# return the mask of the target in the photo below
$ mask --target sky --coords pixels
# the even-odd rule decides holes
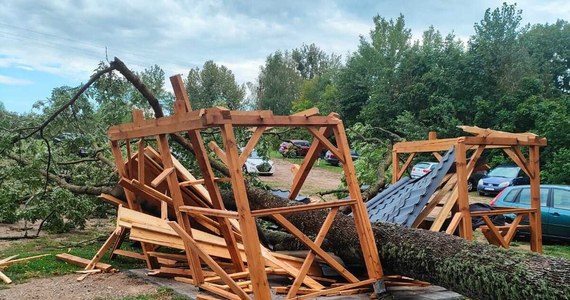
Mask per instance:
[[[402,13],[415,38],[421,37],[422,32],[432,25],[443,34],[453,33],[465,42],[474,32],[473,25],[481,20],[486,9],[500,7],[503,1],[481,0],[408,0],[316,1],[206,0],[201,1],[181,0],[128,0],[122,1],[100,0],[0,0],[0,100],[7,110],[22,113],[31,111],[33,103],[50,97],[52,89],[61,86],[76,86],[87,81],[99,62],[119,58],[137,72],[157,64],[170,76],[176,74],[187,74],[191,68],[203,66],[204,62],[211,60],[232,70],[239,84],[254,80],[268,55],[278,50],[290,50],[312,42],[328,53],[336,53],[345,57],[357,49],[360,36],[367,36],[372,28],[374,16],[379,15],[387,19],[395,19]],[[523,10],[523,23],[552,23],[559,19],[570,20],[570,0],[520,0],[517,7]]]

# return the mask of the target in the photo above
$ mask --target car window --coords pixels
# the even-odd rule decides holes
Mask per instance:
[[[553,192],[553,206],[556,208],[562,209],[566,209],[570,210],[570,191],[559,189],[554,189]]]
[[[513,178],[517,177],[519,172],[519,168],[517,167],[497,167],[489,172],[488,176],[493,177],[500,177]]]
[[[523,188],[519,194],[518,203],[523,204],[527,204],[530,206],[531,201],[530,188]],[[550,191],[546,188],[542,188],[540,192],[540,196],[541,206],[546,206],[547,201],[548,197],[548,191]]]
[[[256,159],[261,158],[258,154],[256,150],[253,150],[250,155],[249,157],[252,158]]]
[[[432,170],[434,170],[436,168],[437,164],[432,164],[434,165],[431,165],[429,169]]]
[[[513,189],[509,191],[508,192],[505,196],[503,200],[505,202],[513,202],[515,199],[520,190],[521,189]]]

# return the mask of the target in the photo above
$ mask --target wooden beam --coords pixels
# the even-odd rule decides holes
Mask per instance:
[[[252,217],[256,217],[269,216],[275,214],[288,214],[297,212],[313,210],[330,208],[344,206],[354,205],[356,202],[356,200],[352,199],[350,200],[339,200],[335,201],[321,202],[306,204],[283,207],[272,208],[256,210],[251,212]]]
[[[403,175],[407,170],[407,169],[413,160],[414,156],[415,158],[416,153],[411,153],[408,157],[406,161],[401,168],[401,169],[398,173],[397,178],[401,178]]]
[[[318,139],[314,139],[299,169],[295,174],[289,195],[289,199],[295,199],[299,193],[310,171],[316,160],[320,157],[320,153],[323,147],[323,146]],[[325,137],[329,136],[332,132],[332,128],[328,127],[324,127],[319,130]]]
[[[510,148],[504,148],[503,150],[515,163],[522,170],[532,179],[534,175],[532,171],[529,168],[528,164],[526,160],[520,151],[520,148],[518,152],[517,152],[512,148],[516,148],[514,147]],[[518,154],[520,153],[521,155]]]
[[[333,155],[335,155],[340,162],[344,164],[345,160],[343,156],[335,146],[316,128],[314,127],[306,127],[309,132],[322,144],[330,151],[331,151]]]
[[[542,230],[541,215],[540,192],[540,179],[539,146],[531,146],[529,149],[529,165],[534,175],[530,180],[531,202],[531,208],[537,209],[535,213],[530,213],[529,218],[529,223],[531,226],[531,250],[535,252],[542,253],[543,249],[542,244]]]
[[[359,280],[344,267],[326,252],[285,218],[281,214],[276,214],[271,216],[282,226],[288,231],[295,236],[313,252],[320,257],[332,268],[336,271],[343,277],[350,282],[358,282]]]
[[[242,167],[239,163],[239,155],[237,149],[237,144],[234,133],[234,129],[232,124],[224,124],[221,128],[221,134],[227,157],[227,164],[230,175],[234,197],[239,217],[238,219],[242,235],[242,239],[244,246],[248,264],[251,273],[252,287],[255,299],[270,299],[271,295],[267,278],[267,274],[264,271],[264,263],[256,227],[255,220],[252,216],[246,191],[245,181],[242,172]]]
[[[187,249],[187,251],[191,251],[199,256],[217,275],[221,277],[221,280],[229,286],[234,293],[238,295],[242,299],[249,299],[248,295],[244,292],[228,274],[212,259],[212,257],[200,249],[197,243],[182,227],[175,222],[169,221],[168,223],[175,232],[181,237],[185,244],[192,249]],[[203,285],[206,284],[203,280],[203,284],[199,282],[197,285],[203,288]]]
[[[458,198],[457,203],[458,209],[462,216],[459,228],[460,236],[468,240],[473,240],[472,228],[472,224],[469,207],[469,202],[467,186],[468,177],[470,172],[467,169],[465,144],[463,143],[463,139],[460,138],[455,148],[456,167],[457,177],[457,182]],[[474,161],[471,162],[475,165]]]
[[[287,296],[287,298],[291,298],[297,294],[297,292],[301,285],[305,276],[307,276],[307,273],[314,260],[316,255],[314,251],[309,251],[305,260],[299,272],[298,277],[295,278]],[[338,207],[335,207],[330,211],[316,237],[314,242],[316,246],[321,247],[324,240],[331,226],[338,211]]]
[[[190,206],[182,206],[178,208],[180,209],[180,211],[186,212],[192,214],[200,214],[208,216],[212,216],[222,218],[233,218],[237,219],[239,217],[238,216],[237,212],[230,211],[218,209],[214,209],[198,207]]]
[[[168,167],[170,168],[166,168],[151,182],[151,186],[155,187],[155,188],[159,186],[175,169],[174,167]]]
[[[209,147],[218,157],[226,166],[228,165],[227,160],[226,153],[219,147],[215,141],[210,141],[208,144]]]
[[[239,159],[239,163],[242,167],[244,165],[247,159],[254,149],[266,128],[267,127],[263,126],[261,127],[257,127],[253,133],[251,137],[241,153]]]
[[[90,260],[80,257],[76,256],[66,253],[60,253],[62,254],[57,254],[56,257],[59,260],[61,260],[74,265],[84,268],[90,263]],[[112,265],[107,264],[99,262],[95,265],[95,269],[99,269],[105,272],[109,272],[113,269]]]

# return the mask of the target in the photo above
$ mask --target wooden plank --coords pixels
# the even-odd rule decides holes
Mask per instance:
[[[347,280],[351,282],[355,282],[360,281],[356,277],[320,247],[280,214],[276,214],[271,216],[282,226],[288,231],[295,236],[304,244],[317,255],[321,257],[330,267],[334,269],[342,276]]]
[[[182,229],[191,232],[192,227],[187,216],[180,212],[179,207],[184,205],[184,202],[177,175],[175,172],[171,172],[166,178],[171,197],[173,201],[173,205],[176,215],[176,217]],[[193,273],[193,280],[198,284],[203,283],[204,277],[202,272],[200,260],[197,254],[193,252],[194,247],[186,250],[186,254],[188,259],[188,264]],[[157,136],[157,141],[160,151],[160,155],[164,168],[169,168],[174,167],[167,138],[165,135],[162,134]]]
[[[509,246],[506,242],[503,237],[499,232],[498,230],[488,216],[482,216],[482,218],[487,226],[489,230],[489,231],[499,243],[500,245],[506,249],[510,248],[509,247]]]
[[[103,193],[98,196],[98,198],[99,198],[109,203],[110,203],[114,204],[118,206],[120,205],[124,206],[128,206],[128,203],[111,195]]]
[[[344,171],[345,179],[349,192],[350,198],[355,199],[356,203],[352,207],[353,216],[358,234],[362,252],[369,278],[373,278],[377,280],[381,280],[383,276],[383,272],[379,257],[378,252],[367,211],[361,195],[360,188],[356,175],[356,172],[349,149],[348,142],[343,124],[340,122],[333,130],[340,152],[344,154],[345,159],[347,163],[342,166]]]
[[[319,130],[314,127],[306,127],[306,128],[320,143],[324,145],[325,148],[332,152],[341,163],[346,163],[344,158],[342,154],[339,152],[338,148],[333,145]]]
[[[409,166],[413,160],[414,156],[415,158],[416,153],[411,153],[408,157],[404,164],[403,165],[398,173],[396,178],[400,179],[407,170]]]
[[[266,128],[267,127],[261,126],[263,127],[258,127],[256,128],[248,142],[242,151],[239,158],[239,165],[244,165],[247,159],[252,152],[254,148],[258,142]]]
[[[56,257],[59,260],[61,260],[66,262],[83,268],[87,266],[90,262],[90,260],[76,256],[66,253],[60,253],[62,254],[57,254]],[[98,262],[95,266],[96,269],[99,269],[105,272],[109,272],[113,269],[112,265],[111,265],[104,263]]]
[[[490,216],[493,215],[512,214],[531,213],[536,211],[536,209],[532,208],[509,208],[497,207],[497,208],[490,211],[479,211],[471,212],[471,216],[474,217]]]
[[[249,299],[248,295],[244,292],[228,274],[214,261],[210,255],[201,250],[196,241],[179,225],[176,222],[170,221],[168,223],[175,232],[181,237],[185,244],[191,248],[192,252],[200,256],[200,257],[214,272],[220,276],[222,281],[228,285],[232,291],[242,299]],[[199,285],[202,289],[206,285],[210,285],[204,282]],[[188,252],[191,249],[187,249]]]
[[[169,78],[175,94],[177,103],[178,102],[182,102],[184,109],[185,113],[186,112],[192,111],[191,104],[190,100],[186,92],[184,82],[181,75],[177,74],[178,75],[174,75]]]
[[[138,178],[141,183],[146,183],[145,180],[145,154],[144,152],[145,150],[144,140],[145,139],[141,138],[138,143],[137,156]]]
[[[350,283],[345,285],[323,290],[308,294],[300,296],[297,296],[296,299],[308,299],[323,295],[333,295],[341,291],[356,288],[361,286],[373,284],[376,280],[377,279],[368,279],[366,280],[361,281],[354,283]]]
[[[0,260],[0,265],[2,265],[11,260],[19,256],[19,254],[16,254]]]
[[[233,211],[229,211],[220,209],[214,209],[198,207],[188,206],[180,206],[180,211],[186,212],[192,214],[203,214],[203,215],[219,217],[224,218],[233,218],[237,219],[238,217],[238,213]]]
[[[234,197],[239,217],[239,222],[248,265],[251,273],[252,287],[255,299],[270,299],[271,297],[267,276],[264,270],[264,264],[256,225],[250,209],[246,191],[245,181],[242,172],[242,166],[238,164],[239,156],[232,124],[224,124],[221,128],[221,134],[227,157],[227,164],[230,174]],[[260,126],[265,124],[256,124]]]
[[[143,255],[143,254],[125,250],[119,249],[117,249],[113,251],[113,253],[119,255],[136,259],[145,260],[145,255]]]
[[[529,223],[531,226],[530,233],[531,231],[531,250],[535,252],[542,253],[543,249],[542,242],[542,238],[540,194],[540,181],[539,146],[529,147],[529,168],[534,174],[530,181],[531,201],[531,207],[537,211],[529,214]]]
[[[446,233],[452,235],[453,235],[461,220],[461,219],[463,216],[462,214],[458,212],[459,213],[455,213],[451,221],[446,230]]]
[[[170,168],[166,168],[151,182],[151,186],[155,187],[155,188],[161,184],[175,169],[174,167],[168,167]]]
[[[457,185],[455,185],[450,195],[447,199],[440,212],[436,218],[435,219],[430,228],[431,231],[440,231],[441,228],[451,210],[457,201],[458,189]]]
[[[321,151],[323,146],[318,139],[314,139],[299,169],[296,173],[294,177],[289,195],[289,199],[295,199],[299,193],[301,188],[305,181],[311,169],[315,162],[320,156]],[[319,130],[323,135],[323,136],[328,137],[332,132],[332,128],[326,128],[326,127]]]
[[[227,160],[226,154],[219,146],[215,141],[210,141],[208,144],[209,147],[218,157],[226,166],[228,165]]]
[[[178,184],[182,187],[185,186],[189,186],[196,185],[200,184],[200,185],[205,183],[205,180],[203,179],[196,179],[198,180],[193,180],[183,181]],[[221,178],[215,177],[214,180],[216,182],[225,182],[230,181],[230,178]]]
[[[12,283],[12,281],[9,277],[4,274],[5,273],[0,272],[0,278],[4,283],[8,284]]]
[[[304,278],[307,274],[309,268],[312,264],[316,256],[314,251],[309,251],[309,252],[300,270],[298,275],[295,279],[288,294],[287,293],[287,298],[291,298],[295,296],[302,283]],[[314,242],[316,246],[321,247],[324,240],[332,224],[337,213],[339,208],[335,207],[330,211],[316,237]]]
[[[453,174],[447,182],[435,195],[424,208],[420,213],[412,225],[413,228],[417,228],[441,201],[447,194],[449,199],[448,193],[454,188],[457,180],[457,175]]]
[[[466,155],[466,151],[464,143],[462,143],[462,139],[458,139],[458,143],[455,147],[455,154],[458,198],[456,203],[458,209],[462,216],[459,226],[459,230],[460,236],[468,240],[473,240],[472,228],[472,224],[469,207],[469,203],[467,187],[467,183],[470,172],[467,168]],[[476,161],[471,161],[474,166]]]
[[[232,300],[237,299],[235,300],[244,299],[251,299],[248,297],[240,297],[232,293],[228,292],[223,289],[211,284],[207,283],[200,285],[200,288],[223,297],[223,299],[227,299]]]
[[[96,268],[96,266],[107,250],[112,246],[115,241],[119,236],[120,230],[119,228],[116,228],[101,247],[96,253],[92,259],[87,265],[84,270],[90,270]]]
[[[356,202],[356,200],[353,199],[349,200],[338,200],[325,202],[321,202],[306,204],[296,205],[284,207],[271,208],[267,209],[263,209],[252,211],[251,214],[254,217],[258,217],[267,216],[275,214],[288,214],[298,212],[313,210],[323,209],[343,206],[354,205]]]
[[[401,177],[397,176],[400,174],[402,174],[404,173],[400,171],[401,169],[400,168],[399,153],[398,152],[394,147],[398,144],[394,145],[392,152],[392,184],[396,183]]]
[[[522,157],[517,154],[512,148],[515,148],[513,147],[511,148],[504,148],[503,150],[515,163],[522,170],[532,179],[534,175],[529,168],[528,164],[523,155]]]
[[[9,257],[10,259],[5,261],[4,260],[0,261],[0,266],[3,267],[9,266],[16,263],[24,262],[40,258],[52,255],[50,254],[41,254],[43,255],[39,255],[28,257],[17,259],[11,259],[13,258],[19,256],[17,255]]]
[[[225,210],[221,194],[215,180],[215,176],[208,157],[200,132],[196,131],[189,131],[188,134],[190,140],[193,145],[196,159],[204,180],[204,184],[210,197],[213,208],[220,212]],[[225,216],[218,215],[217,220],[219,224],[219,229],[225,241],[231,256],[235,269],[239,272],[246,270],[238,250],[236,238],[231,228],[231,224]]]

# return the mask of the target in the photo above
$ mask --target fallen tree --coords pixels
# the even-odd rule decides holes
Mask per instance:
[[[456,237],[429,231],[409,229],[387,224],[374,224],[373,229],[381,260],[386,273],[399,274],[434,283],[475,299],[566,299],[570,297],[570,262],[564,259],[547,257],[525,252],[503,250],[492,246],[470,242]],[[352,265],[362,263],[357,234],[351,216],[337,215],[335,222],[327,237],[325,248],[333,251],[347,263]],[[109,68],[95,74],[86,85],[90,85],[105,72],[117,70],[122,74],[140,91],[154,111],[156,119],[164,115],[158,101],[140,80],[119,60],[115,59]],[[275,197],[265,190],[249,186],[248,191],[249,201],[253,209],[280,207],[299,204]],[[315,234],[321,226],[326,216],[324,211],[311,211],[286,216],[300,229],[307,234]],[[53,114],[44,122],[27,134],[14,139],[13,143],[40,132],[66,108],[72,106],[74,102],[86,88],[81,88],[72,99]],[[287,234],[267,234],[279,248],[294,250],[300,249],[301,244],[296,242]],[[45,172],[47,178],[62,188],[73,191],[69,183],[49,175],[49,168]],[[177,134],[170,137],[189,151],[193,152],[192,145],[182,136]],[[212,167],[222,174],[229,174],[219,161],[211,160]],[[231,209],[233,205],[233,193],[224,192],[225,205]],[[120,196],[116,188],[109,192],[116,196]],[[79,190],[75,192],[85,192],[92,189]]]
[[[379,223],[372,225],[379,254],[385,273],[403,275],[437,284],[473,299],[570,299],[570,260],[540,255],[525,251],[507,250],[491,245],[468,241],[455,236],[419,229],[411,229],[391,224]],[[338,214],[327,237],[324,248],[333,252],[349,264],[359,264],[363,261],[360,255],[357,232],[351,216]],[[286,215],[291,222],[305,233],[315,235],[326,217],[326,211],[312,211]],[[252,209],[272,208],[299,204],[272,195],[258,188],[250,188],[247,193]],[[291,250],[305,249],[288,234],[270,234],[266,237],[280,239],[271,241],[280,248]],[[234,194],[226,190],[223,194],[225,204],[231,209]]]

